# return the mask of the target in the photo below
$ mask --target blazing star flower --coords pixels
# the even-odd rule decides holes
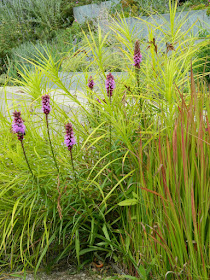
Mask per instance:
[[[22,141],[25,134],[25,129],[26,129],[22,119],[21,116],[21,112],[14,111],[16,112],[13,113],[14,119],[12,124],[12,128],[13,132],[17,134],[18,138],[18,140]]]
[[[42,109],[44,113],[44,114],[48,115],[49,114],[51,110],[50,103],[50,96],[48,94],[44,94],[46,95],[42,96]]]
[[[96,101],[101,104],[102,103],[100,99],[97,98]]]
[[[105,85],[107,92],[108,97],[111,97],[113,95],[113,91],[115,87],[115,81],[113,76],[110,72],[107,76],[105,83]]]
[[[88,86],[92,91],[95,84],[91,75],[88,81]]]
[[[139,69],[140,69],[140,64],[142,60],[142,56],[140,50],[140,43],[138,39],[135,43],[134,52],[134,58],[133,56],[134,62],[134,66]]]
[[[71,123],[67,123],[65,126],[66,132],[64,143],[67,147],[70,152],[74,144],[76,144],[76,140],[75,139],[73,130],[72,125]]]

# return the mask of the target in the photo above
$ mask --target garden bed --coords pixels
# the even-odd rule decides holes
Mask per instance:
[[[80,55],[92,57],[81,67],[87,71],[76,75],[59,73],[60,65],[50,54],[37,63],[33,71],[21,71],[16,84],[23,86],[16,91],[12,88],[5,88],[11,95],[1,93],[5,103],[4,110],[0,112],[0,272],[17,271],[33,271],[36,275],[41,269],[52,270],[63,261],[68,265],[70,259],[79,268],[96,263],[96,267],[101,273],[106,263],[115,264],[121,275],[111,278],[128,278],[133,280],[164,279],[209,279],[210,205],[210,169],[209,161],[210,155],[210,131],[209,76],[204,65],[208,56],[203,54],[209,50],[206,40],[195,44],[196,39],[189,32],[181,32],[181,27],[175,24],[176,2],[172,1],[171,12],[171,29],[161,25],[157,27],[164,36],[161,41],[167,43],[162,50],[152,32],[154,26],[150,22],[151,32],[149,41],[141,41],[134,37],[123,18],[118,18],[111,25],[113,31],[104,37],[99,29],[97,34],[90,31],[89,36],[84,35],[85,51],[79,51]],[[119,75],[111,71],[113,60],[109,61],[110,73],[107,73],[106,48],[111,41],[117,46],[122,71]],[[78,54],[78,50],[69,57],[70,62]],[[70,110],[73,104],[78,111],[74,113]],[[96,69],[92,77],[87,70]],[[201,58],[196,55],[202,49]]]

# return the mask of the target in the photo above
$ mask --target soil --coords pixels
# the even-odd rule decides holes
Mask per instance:
[[[36,276],[31,272],[27,272],[24,278],[24,272],[17,273],[19,272],[8,273],[2,274],[0,272],[0,280],[18,280],[22,279],[27,280],[104,280],[121,279],[119,275],[118,279],[116,268],[114,268],[110,265],[106,264],[105,263],[103,267],[97,268],[92,262],[92,264],[85,267],[85,269],[79,272],[76,270],[76,266],[60,267],[56,270],[49,273],[45,272],[38,272]],[[120,270],[118,274],[122,274]]]
[[[98,280],[107,279],[105,278],[104,278],[100,275],[91,275],[87,272],[82,272],[74,275],[70,275],[68,270],[63,272],[55,272],[50,274],[42,273],[38,273],[36,277],[32,274],[26,274],[28,275],[24,278],[23,274],[18,277],[19,278],[15,277],[10,278],[12,277],[6,278],[8,277],[0,278],[0,279],[9,280],[18,280],[22,279],[27,280],[66,280]],[[14,276],[16,275],[14,274],[13,274]]]

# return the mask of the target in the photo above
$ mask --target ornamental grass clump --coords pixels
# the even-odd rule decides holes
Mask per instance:
[[[52,119],[52,129],[56,135],[56,153],[59,157],[60,175],[52,171],[54,164],[51,153],[46,153],[46,139],[40,131],[43,127],[35,108],[30,114],[26,102],[24,109],[27,113],[27,137],[31,136],[31,140],[27,147],[29,163],[33,162],[37,177],[36,185],[28,178],[32,177],[19,168],[22,158],[22,151],[8,132],[12,123],[0,115],[0,252],[1,268],[38,270],[39,266],[56,266],[61,262],[67,263],[70,258],[80,266],[100,260],[104,263],[114,261],[116,266],[125,277],[137,280],[155,279],[180,280],[209,279],[210,233],[210,164],[210,109],[208,89],[203,81],[193,79],[193,68],[196,60],[195,53],[206,42],[198,42],[197,46],[190,33],[182,33],[181,18],[176,19],[174,8],[170,15],[170,28],[159,26],[154,31],[153,24],[147,23],[151,27],[148,39],[142,42],[142,52],[143,60],[132,67],[134,55],[133,34],[124,18],[113,19],[110,23],[112,31],[104,35],[91,33],[86,42],[89,47],[88,52],[98,66],[96,76],[98,81],[97,94],[93,99],[88,95],[93,93],[85,82],[83,92],[77,91],[76,98],[66,86],[59,74],[59,65],[49,57],[39,67],[40,77],[33,80],[33,74],[27,77],[25,86],[29,98],[34,97],[33,105],[47,89],[42,83],[46,77],[61,90],[67,104],[76,104],[74,110],[54,100],[57,110],[49,110],[49,97],[45,97],[43,109],[45,114]],[[127,67],[127,74],[118,76],[116,93],[114,79],[110,72],[105,84],[106,75],[102,54],[106,52],[107,42],[115,42]],[[176,46],[175,50],[167,52],[166,42]],[[140,71],[140,82],[138,87],[134,70]],[[140,97],[146,101],[142,112],[139,102]],[[93,102],[96,106],[100,117],[91,110]],[[71,118],[71,123],[66,124],[64,134],[61,128]],[[96,100],[97,96],[102,102],[101,106]],[[156,46],[147,46],[153,41]],[[84,103],[84,96],[89,101]],[[23,168],[28,169],[25,163]],[[104,82],[100,83],[104,76]]]

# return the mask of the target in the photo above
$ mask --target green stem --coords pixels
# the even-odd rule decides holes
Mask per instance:
[[[72,167],[73,171],[76,184],[79,196],[81,197],[80,188],[79,190],[77,178],[75,170],[73,158],[72,151],[71,149],[70,152]]]
[[[109,138],[110,142],[110,162],[112,162],[112,153],[111,155],[112,149],[112,123],[110,118],[110,126],[109,128],[110,132],[109,130],[110,134],[109,132],[110,140]],[[110,165],[111,173],[111,188],[113,185],[113,175],[112,164]],[[111,108],[111,103],[112,105],[111,98],[111,94],[109,97],[110,105],[110,110]]]
[[[140,94],[140,68],[135,67],[137,68],[135,68],[136,76],[138,90],[139,96]],[[140,99],[139,101],[141,109],[142,109],[142,100]]]
[[[25,150],[23,143],[23,140],[21,140],[21,144],[25,158],[26,162],[31,173],[34,178],[34,175],[28,161]]]
[[[91,94],[92,104],[94,112],[95,114],[95,106],[93,100],[93,91],[91,89]]]
[[[137,68],[135,68],[136,73],[137,87],[137,92],[140,96],[140,68],[135,67]],[[142,115],[141,120],[142,118],[142,122],[141,122],[143,127],[145,127],[145,116],[142,112],[143,106],[142,98],[140,98],[139,101],[140,108]]]
[[[111,143],[112,141],[112,131],[111,122],[111,118],[110,120],[110,129],[109,127],[110,133],[110,154],[112,149]],[[111,94],[109,97],[110,105],[110,110],[111,108]]]
[[[49,129],[48,115],[46,113],[46,121],[47,127],[48,137],[49,141],[52,154],[55,165],[57,169],[58,173],[60,173],[57,163],[55,157],[51,141]]]

